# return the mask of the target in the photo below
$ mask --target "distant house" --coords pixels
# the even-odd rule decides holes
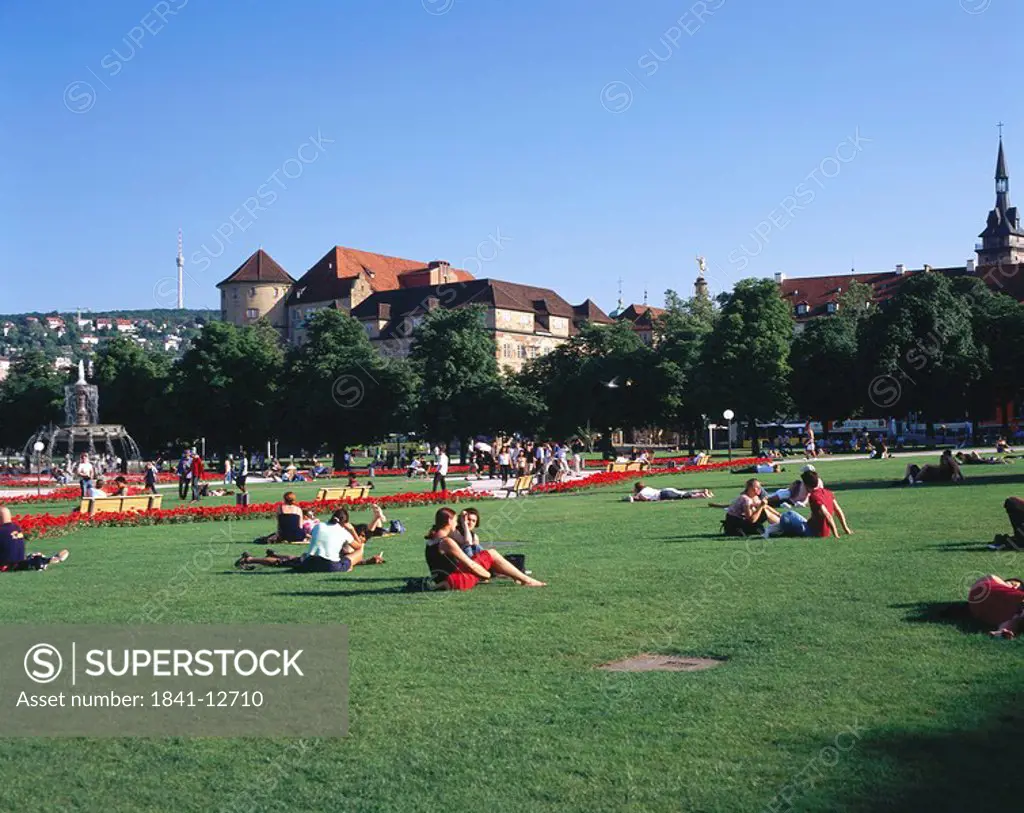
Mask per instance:
[[[99,344],[99,340],[98,337],[92,334],[88,334],[80,336],[80,341],[82,345],[89,346],[95,346]]]
[[[64,356],[59,356],[54,359],[53,364],[54,368],[59,371],[69,369],[74,366],[72,359]]]
[[[113,326],[113,320],[108,317],[97,317],[95,320],[95,326],[97,330],[110,330]]]
[[[12,359],[8,357],[0,357],[0,382],[6,379],[9,373],[10,368],[12,365]]]
[[[76,324],[78,328],[83,330],[87,329],[91,329],[93,326],[93,320],[88,318],[84,318],[79,315],[76,319]]]
[[[121,318],[117,318],[115,321],[115,328],[120,333],[132,333],[136,332],[137,328],[135,324],[132,320]]]
[[[9,321],[5,321],[0,328],[2,328],[2,336],[7,337],[11,331],[12,331],[17,327],[14,323]]]
[[[45,316],[45,323],[48,328],[52,330],[58,330],[63,331],[66,325],[64,319],[58,315]]]
[[[28,325],[39,325],[39,319],[34,316],[28,316],[24,319]]]
[[[163,344],[163,349],[166,351],[176,351],[181,347],[182,341],[181,337],[173,335],[164,337]]]
[[[659,318],[667,312],[663,309],[643,304],[632,304],[616,313],[616,321],[630,323],[633,330],[645,345],[653,345],[655,330]]]

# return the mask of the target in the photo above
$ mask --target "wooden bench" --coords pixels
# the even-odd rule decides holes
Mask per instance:
[[[80,501],[79,512],[85,514],[93,514],[148,511],[161,508],[162,495],[136,495],[136,496],[84,498]]]
[[[616,473],[627,472],[640,472],[645,470],[646,464],[636,461],[624,463],[609,463],[606,467],[606,472]]]
[[[316,499],[317,502],[327,502],[344,500],[364,499],[370,497],[370,489],[367,487],[356,487],[352,488],[344,487],[335,487],[331,488],[322,488],[317,492]]]
[[[529,493],[533,483],[534,476],[530,473],[516,478],[511,486],[506,486],[498,491],[504,491],[507,497],[518,496],[525,493]]]

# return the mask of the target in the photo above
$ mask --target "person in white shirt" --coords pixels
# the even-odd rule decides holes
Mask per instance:
[[[92,489],[92,482],[96,474],[94,465],[90,462],[88,454],[83,452],[75,469],[75,473],[79,480],[82,498],[89,497]]]
[[[347,572],[355,566],[384,564],[383,553],[364,559],[365,540],[357,534],[349,521],[348,510],[338,508],[327,523],[318,523],[313,528],[308,550],[301,556],[279,556],[269,549],[265,557],[252,557],[247,551],[235,562],[237,568],[244,570],[254,570],[256,565],[276,567],[288,567],[301,572]]]
[[[633,493],[625,498],[625,501],[634,502],[644,502],[700,498],[704,499],[714,497],[713,492],[708,489],[682,490],[671,488],[658,489],[646,486],[641,481],[634,484]]]
[[[445,449],[440,449],[436,458],[436,468],[433,481],[432,491],[447,491],[446,478],[449,467],[449,458]]]
[[[101,476],[95,480],[95,485],[91,486],[87,495],[90,498],[103,498],[109,496],[107,492],[102,488],[106,482]]]

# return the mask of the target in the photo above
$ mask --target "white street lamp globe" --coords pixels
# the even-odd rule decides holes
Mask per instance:
[[[43,441],[36,441],[33,446],[34,451],[38,453],[42,452],[45,447]]]
[[[723,413],[723,418],[728,421],[731,421],[735,415],[734,411],[730,409],[726,409]]]

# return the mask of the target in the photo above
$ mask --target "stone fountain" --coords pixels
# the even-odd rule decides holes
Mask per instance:
[[[69,456],[76,461],[82,452],[87,452],[91,459],[109,454],[121,458],[121,473],[140,471],[141,457],[138,446],[122,425],[99,423],[99,395],[97,385],[86,382],[84,361],[79,360],[77,383],[65,386],[64,413],[64,426],[51,425],[40,429],[26,443],[24,450],[25,459],[34,461],[34,446],[37,441],[43,442],[42,467],[63,463],[64,458]]]

